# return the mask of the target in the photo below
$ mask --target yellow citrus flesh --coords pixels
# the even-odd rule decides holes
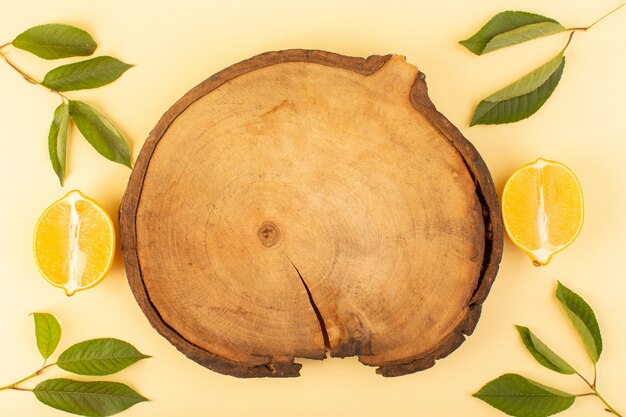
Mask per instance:
[[[78,291],[92,287],[101,281],[109,270],[113,262],[115,247],[115,231],[111,218],[98,204],[78,191],[72,191],[46,209],[39,219],[34,233],[34,254],[37,265],[43,276],[53,285],[63,288],[69,297]]]
[[[547,265],[554,254],[564,249],[574,241],[582,228],[584,213],[582,190],[576,177],[570,169],[561,163],[539,159],[533,163],[523,166],[509,178],[504,188],[502,199],[503,220],[507,232],[512,241],[529,255],[535,265]]]

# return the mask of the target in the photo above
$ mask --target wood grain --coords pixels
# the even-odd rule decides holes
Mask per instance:
[[[301,366],[294,359],[357,356],[384,376],[397,376],[427,368],[457,348],[476,325],[483,302],[496,275],[502,251],[502,228],[496,194],[487,168],[473,146],[435,108],[428,97],[424,75],[397,55],[350,58],[322,51],[290,50],[263,54],[227,68],[190,91],[163,116],[142,148],[122,203],[120,221],[124,259],[132,291],[151,324],[188,357],[213,370],[238,377],[297,376]]]

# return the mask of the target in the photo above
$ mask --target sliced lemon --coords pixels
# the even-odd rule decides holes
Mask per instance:
[[[508,235],[513,242],[530,256],[536,266],[547,265],[555,254],[569,246],[580,233],[583,223],[584,215],[583,196],[580,184],[574,173],[566,165],[553,161],[539,159],[518,169],[506,182],[502,196],[503,221]]]
[[[115,231],[111,218],[99,204],[77,191],[72,191],[44,211],[37,223],[34,235],[34,255],[39,271],[52,285],[63,288],[69,297],[78,291],[93,287],[105,277],[113,262],[115,247]]]

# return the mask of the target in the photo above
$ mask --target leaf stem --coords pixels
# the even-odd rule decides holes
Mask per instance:
[[[55,362],[50,364],[45,365],[38,371],[38,375],[42,373],[43,373],[44,370],[50,367],[55,366],[56,366],[57,363]]]
[[[616,416],[620,417],[624,417],[607,402],[598,391],[596,387],[595,380],[596,373],[595,369],[596,367],[594,363],[594,381],[595,382],[591,383],[579,373],[577,371],[576,373],[589,387],[593,392],[591,393],[579,395],[580,396],[594,395],[606,406],[606,410]]]
[[[6,61],[8,65],[9,65],[23,77],[26,81],[32,84],[39,85],[41,84],[14,64],[4,53],[0,52],[0,57]]]
[[[12,44],[12,42],[8,42],[8,43],[1,45],[0,46],[0,50]]]
[[[574,35],[577,32],[573,31],[572,31],[569,36],[568,40],[561,52],[562,55],[570,44]]]
[[[26,388],[14,387],[10,389],[21,391],[28,391],[32,392],[34,390],[32,389]]]
[[[40,370],[37,370],[39,371],[33,373],[28,376],[17,381],[13,383],[0,388],[0,391],[5,390],[12,389],[16,389],[16,386],[21,383],[33,378],[39,375]]]
[[[586,27],[583,27],[569,28],[566,30],[579,31],[586,31],[590,29],[595,25],[610,15],[617,11],[621,8],[626,5],[626,3],[622,3],[621,5],[609,12],[604,15],[595,21],[590,25]]]
[[[28,389],[17,387],[17,385],[21,384],[21,383],[40,375],[46,369],[52,366],[56,365],[56,362],[51,364],[45,365],[41,368],[35,372],[11,384],[1,387],[0,386],[0,391],[9,389],[27,391],[33,391],[30,389]]]
[[[609,412],[619,417],[623,417],[620,413],[613,408],[601,395],[594,386],[593,390],[595,394],[598,399],[603,402]]]
[[[590,383],[587,379],[578,372],[576,371],[575,373],[591,388],[595,388],[595,384]]]
[[[67,97],[57,90],[51,89],[45,86],[28,74],[22,70],[5,55],[1,50],[1,49],[10,44],[4,44],[6,45],[0,46],[0,57],[10,66],[22,76],[25,80],[31,84],[40,86],[60,96],[62,100],[69,100]]]

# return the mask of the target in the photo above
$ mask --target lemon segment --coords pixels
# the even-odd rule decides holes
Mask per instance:
[[[97,284],[105,277],[113,262],[115,247],[115,231],[111,218],[102,207],[79,191],[72,191],[46,209],[39,219],[35,229],[34,240],[34,255],[39,271],[51,284],[64,289],[68,296]]]
[[[539,159],[533,163],[523,166],[510,177],[505,185],[502,196],[503,221],[508,235],[513,242],[530,256],[536,266],[547,265],[555,254],[569,246],[576,238],[581,231],[584,218],[584,209],[582,189],[574,173],[566,166],[558,162]]]

